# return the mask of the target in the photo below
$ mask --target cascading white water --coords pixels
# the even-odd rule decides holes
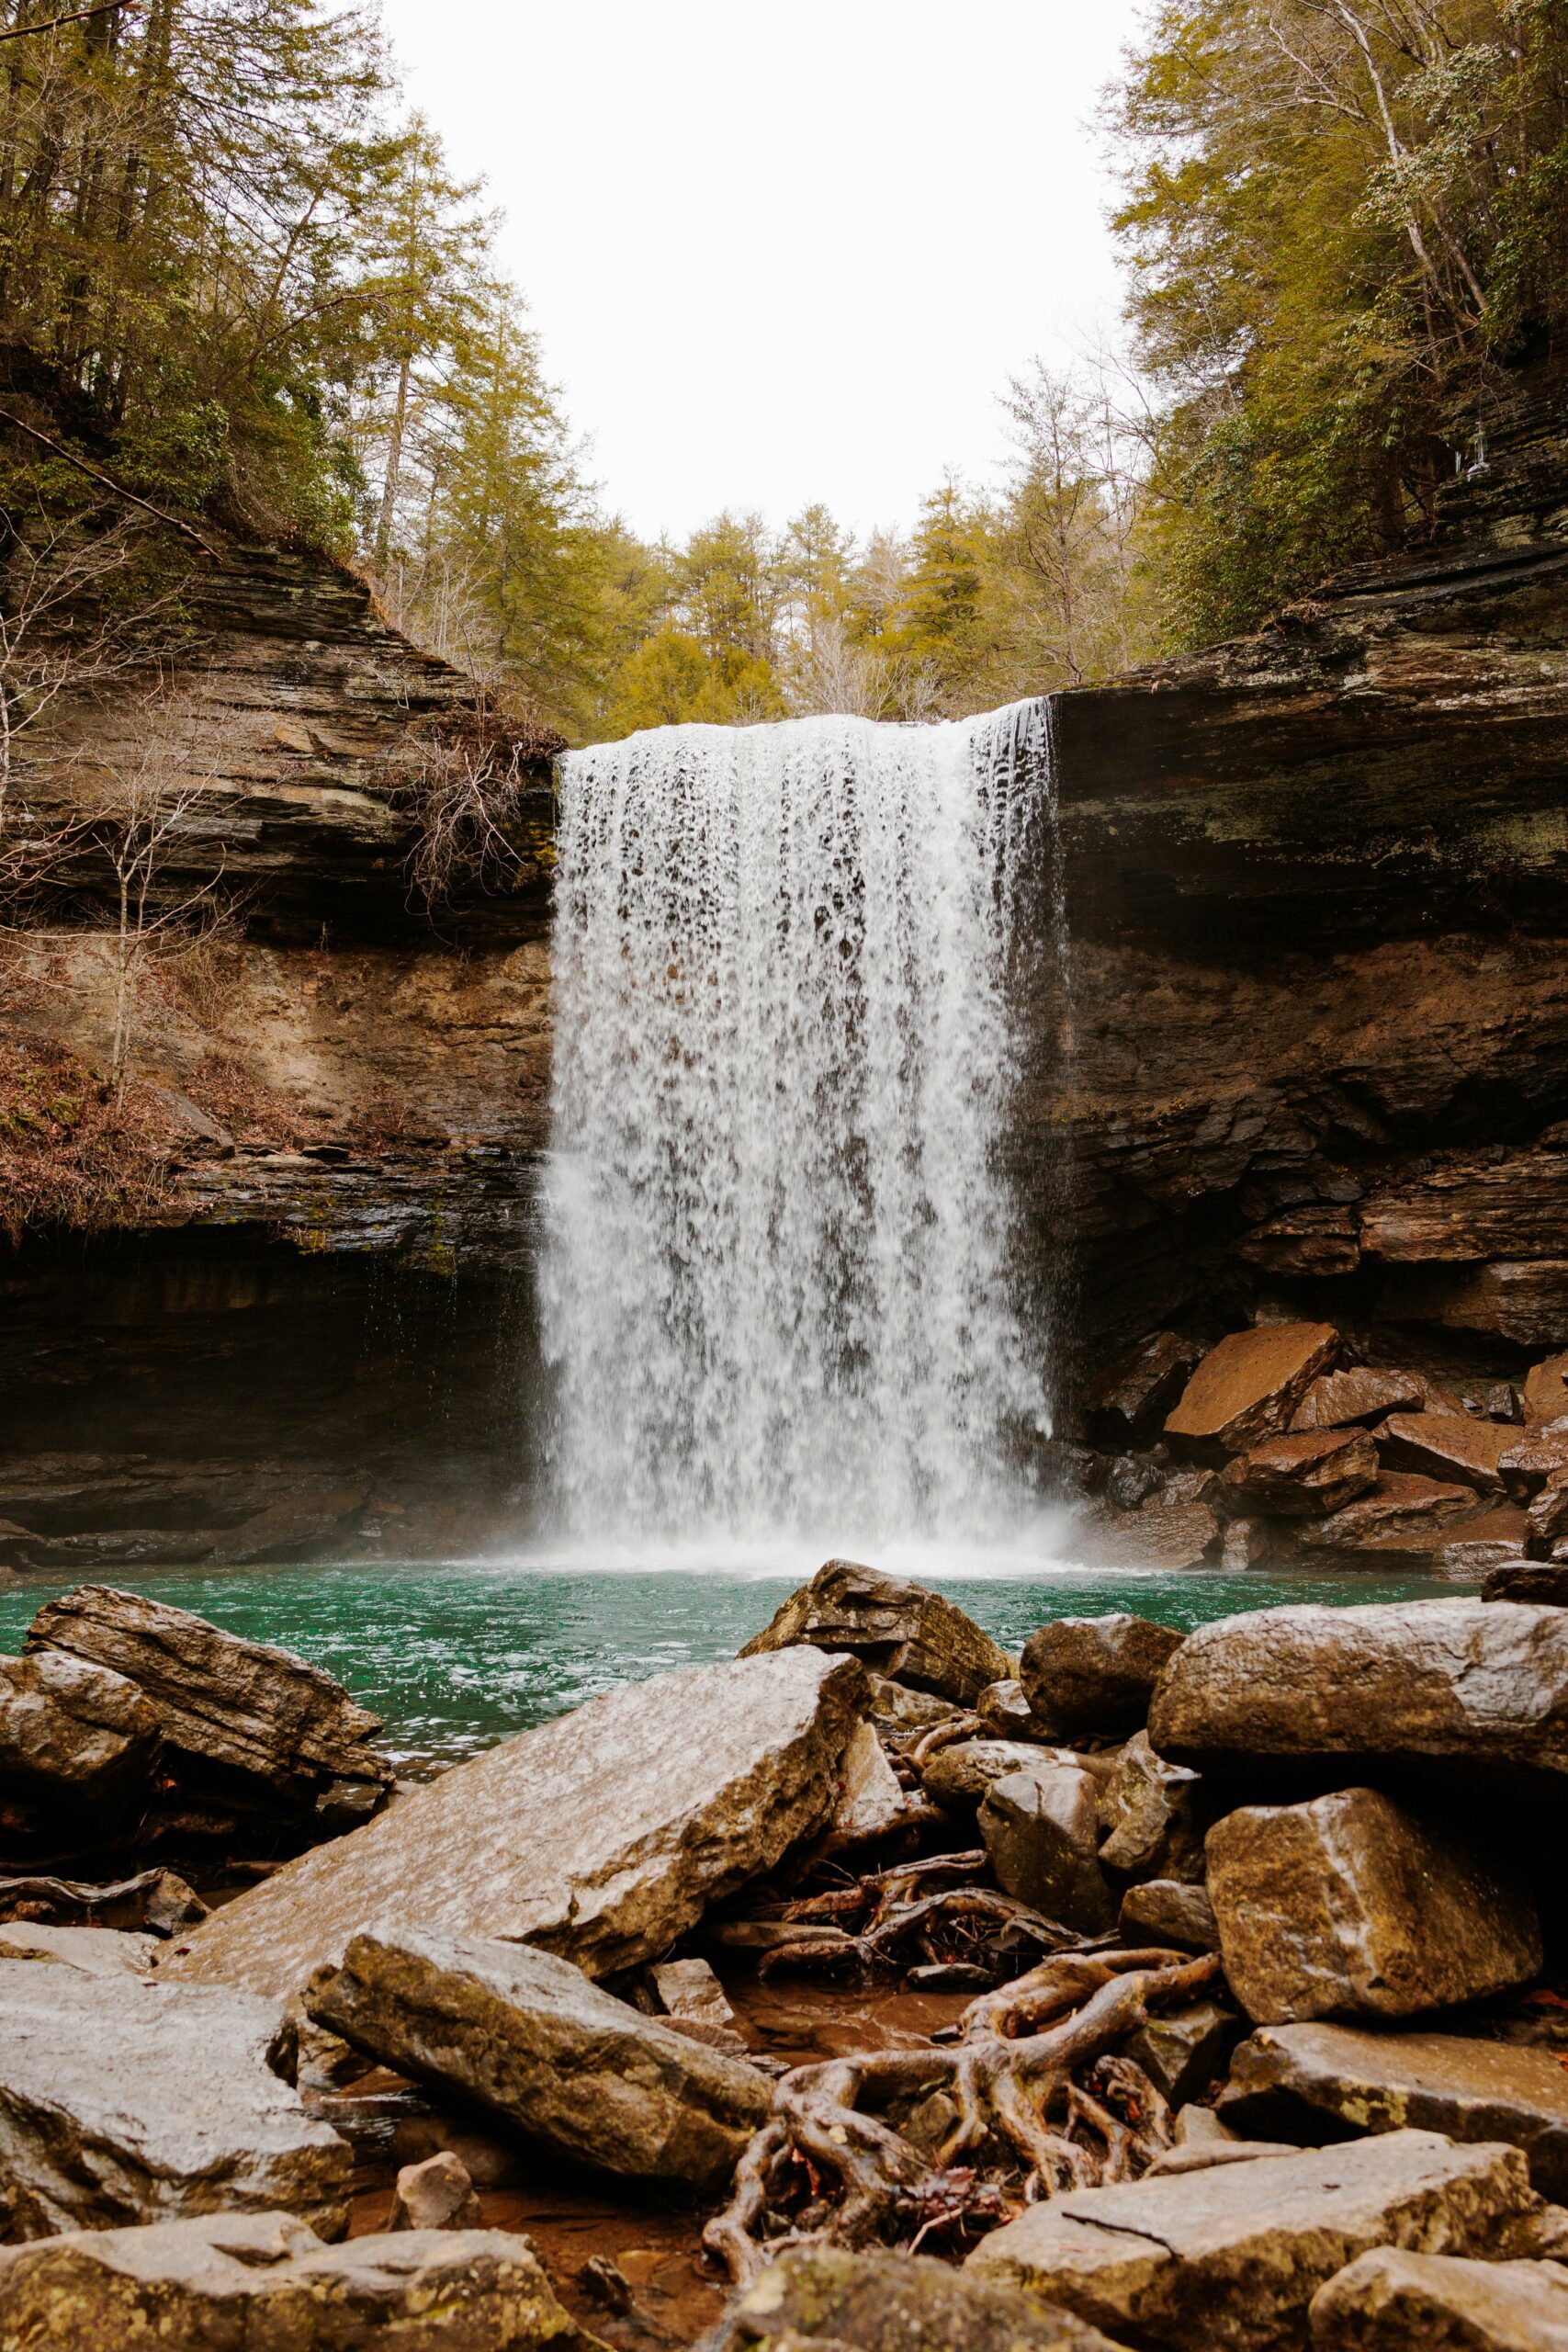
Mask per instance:
[[[1003,1440],[1010,1422],[1046,1425],[1039,1340],[1021,1327],[1010,1280],[1010,1211],[998,1151],[1014,1068],[1006,989],[1021,847],[1050,774],[1044,706],[1032,702],[971,722],[902,728],[832,717],[739,729],[674,727],[570,755],[564,761],[556,888],[553,1128],[547,1180],[546,1337],[559,1378],[555,1472],[567,1526],[581,1536],[973,1535],[1012,1515]]]

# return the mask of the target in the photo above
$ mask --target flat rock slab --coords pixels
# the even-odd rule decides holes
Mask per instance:
[[[40,1609],[26,1637],[29,1655],[63,1654],[123,1676],[144,1694],[170,1749],[181,1759],[260,1783],[273,1797],[308,1804],[322,1782],[340,1778],[389,1786],[393,1770],[367,1742],[381,1726],[332,1676],[283,1650],[234,1637],[188,1611],[107,1587],[84,1586]]]
[[[1472,1486],[1412,1471],[1383,1470],[1365,1492],[1302,1532],[1301,1540],[1319,1548],[1344,1553],[1408,1549],[1441,1542],[1444,1532],[1471,1519],[1480,1510],[1480,1498]]]
[[[0,1658],[0,1785],[28,1793],[48,1793],[64,1802],[93,1803],[119,1799],[147,1789],[161,1742],[159,1718],[136,1686],[119,1674],[64,1655]]]
[[[1226,1488],[1236,1508],[1290,1517],[1325,1517],[1341,1509],[1376,1484],[1380,1466],[1377,1446],[1368,1430],[1356,1427],[1303,1430],[1266,1439],[1229,1463],[1224,1476]]]
[[[1496,2222],[1535,2202],[1520,2153],[1498,2146],[1456,2147],[1436,2134],[1409,2131],[1336,2148],[1055,2197],[983,2240],[965,2266],[965,2274],[998,2278],[1072,2311],[1113,2336],[1124,2331],[1140,2344],[1192,2352],[1305,2352],[1309,2307],[1319,2288],[1357,2256],[1378,2245],[1418,2245],[1424,2250],[1468,2255],[1483,2247]]]
[[[732,2301],[719,2324],[702,2339],[700,2352],[767,2352],[782,2343],[853,2347],[855,2352],[1117,2352],[1104,2334],[1066,2311],[1052,2309],[1005,2281],[955,2270],[932,2258],[876,2249],[800,2248],[785,2253],[765,2269],[753,2286]]]
[[[1151,1707],[1148,1735],[1160,1755],[1199,1768],[1282,1761],[1329,1767],[1349,1759],[1434,1773],[1473,1786],[1482,1780],[1568,1787],[1568,1615],[1552,1607],[1464,1600],[1333,1608],[1314,1604],[1271,1609],[1214,1622],[1189,1635],[1164,1672]]]
[[[1078,1768],[1082,1760],[1069,1748],[992,1737],[957,1742],[935,1751],[919,1770],[922,1788],[934,1803],[954,1808],[977,1805],[997,1781],[1021,1771],[1031,1771],[1055,1764]]]
[[[249,1995],[226,1989],[149,1984],[130,1976],[89,1977],[66,1967],[0,1961],[0,2235],[28,2240],[71,2230],[112,2228],[228,2210],[252,2211],[282,2208],[334,2234],[346,2226],[354,2158],[345,2142],[307,2112],[298,2094],[272,2068],[285,2038],[281,2011]]]
[[[1020,1678],[1032,1713],[1043,1728],[1060,1737],[1132,1730],[1144,1724],[1156,1682],[1184,1638],[1173,1629],[1124,1611],[1092,1617],[1061,1617],[1032,1634],[1022,1652]]]
[[[320,1964],[339,1962],[352,1935],[397,1928],[412,1917],[433,1931],[540,1944],[597,1976],[662,1957],[711,1904],[771,1868],[796,1841],[824,1826],[837,1799],[840,1762],[865,1702],[865,1675],[857,1661],[807,1647],[676,1672],[614,1690],[573,1713],[506,1741],[419,1789],[367,1826],[300,1858],[212,1916],[164,1966],[175,1977],[242,1984],[280,1999],[302,1986]]]
[[[1236,1998],[1255,2022],[1274,2024],[1327,2017],[1401,2018],[1496,1993],[1528,1982],[1541,1966],[1541,1939],[1530,1891],[1445,1827],[1369,1788],[1341,1791],[1300,1805],[1245,1807],[1217,1822],[1206,1839],[1207,1889],[1218,1924],[1225,1973]]]
[[[684,2185],[698,2192],[722,2188],[751,2135],[767,2120],[772,2105],[772,2081],[749,2064],[696,2041],[605,1993],[570,1962],[519,1945],[434,1935],[412,1929],[354,1937],[340,1970],[323,1972],[305,1996],[310,2017],[381,2063],[484,2107],[533,2139],[581,2163],[625,2177]]]
[[[1369,1368],[1352,1368],[1323,1375],[1313,1382],[1292,1418],[1290,1428],[1292,1432],[1340,1427],[1380,1419],[1387,1414],[1403,1408],[1419,1409],[1434,1398],[1435,1393],[1423,1375]]]
[[[803,1645],[855,1655],[876,1672],[970,1708],[986,1686],[1013,1675],[1013,1660],[970,1618],[942,1595],[858,1563],[832,1559],[782,1605],[768,1626],[746,1645],[739,1657],[748,1658]]]
[[[159,1939],[151,1935],[89,1927],[59,1926],[16,1920],[0,1926],[0,1962],[27,1961],[64,1966],[90,1976],[142,1975],[152,1970],[163,1946]]]
[[[1492,2262],[1453,2256],[1383,2248],[1361,2256],[1322,2289],[1311,2305],[1312,2343],[1316,2352],[1568,2352],[1568,2273],[1554,2262]]]
[[[1167,1433],[1234,1453],[1269,1435],[1284,1430],[1313,1381],[1330,1365],[1339,1345],[1337,1331],[1325,1324],[1262,1326],[1228,1335],[1204,1356],[1166,1423]]]
[[[497,2231],[424,2231],[366,2236],[331,2246],[286,2212],[229,2213],[148,2227],[69,2233],[35,2245],[0,2251],[0,2346],[6,2352],[104,2352],[134,2345],[171,2352],[604,2352],[604,2347],[560,2307],[526,2237]]]
[[[1499,1464],[1516,1442],[1519,1432],[1507,1425],[1461,1414],[1424,1411],[1394,1413],[1378,1428],[1376,1442],[1391,1466],[1470,1486],[1485,1494],[1502,1494],[1506,1486]]]
[[[1568,2075],[1557,2052],[1438,2032],[1376,2032],[1330,2024],[1305,2023],[1259,2029],[1235,2050],[1219,2110],[1225,2122],[1285,2139],[1391,2131],[1410,2126],[1440,2132],[1459,2142],[1505,2142],[1524,2151],[1535,2187],[1559,2201],[1568,2193]]]

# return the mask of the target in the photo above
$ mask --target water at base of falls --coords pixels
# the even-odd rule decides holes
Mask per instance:
[[[1045,707],[1032,702],[974,721],[915,728],[823,718],[747,729],[674,727],[569,756],[564,763],[556,886],[552,1136],[546,1180],[545,1339],[558,1378],[553,1476],[564,1531],[676,1540],[852,1530],[872,1537],[974,1535],[1015,1521],[1022,1503],[1009,1465],[1009,1432],[1047,1425],[1040,1335],[1024,1328],[1011,1275],[1012,1216],[998,1156],[1016,1063],[1007,989],[1021,865],[1050,779]]]

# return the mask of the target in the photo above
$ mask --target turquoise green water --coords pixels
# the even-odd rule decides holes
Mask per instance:
[[[800,1579],[800,1575],[671,1567],[656,1572],[513,1563],[298,1566],[205,1572],[197,1568],[100,1578],[191,1610],[237,1634],[282,1645],[331,1671],[387,1721],[389,1747],[402,1759],[454,1758],[575,1706],[616,1682],[734,1655]],[[1047,1569],[948,1578],[927,1573],[1010,1649],[1048,1617],[1128,1609],[1184,1629],[1231,1612],[1308,1599],[1340,1604],[1416,1597],[1455,1589],[1407,1577]],[[73,1583],[33,1578],[0,1593],[0,1650],[14,1654],[36,1609]]]

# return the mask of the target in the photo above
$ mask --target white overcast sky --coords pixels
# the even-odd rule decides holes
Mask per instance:
[[[1093,113],[1137,17],[1136,0],[804,0],[765,9],[748,0],[381,0],[412,100],[434,121],[460,174],[483,174],[507,217],[502,257],[527,295],[544,354],[607,503],[642,534],[683,533],[720,507],[759,508],[775,524],[818,497],[855,527],[908,523],[948,465],[985,481],[1005,447],[997,394],[1035,352],[1061,359],[1118,319],[1117,271],[1104,217],[1111,188]]]

